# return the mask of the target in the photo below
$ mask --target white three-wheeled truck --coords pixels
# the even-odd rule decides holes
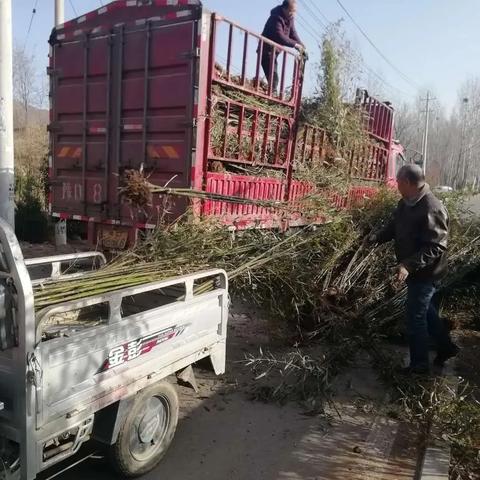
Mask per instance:
[[[156,466],[172,441],[178,420],[178,399],[174,386],[166,380],[170,375],[185,373],[194,362],[209,356],[216,374],[224,373],[228,311],[228,286],[225,272],[217,270],[181,277],[66,303],[39,310],[35,310],[33,286],[46,279],[33,280],[33,269],[50,268],[48,276],[62,280],[78,274],[62,274],[62,266],[76,260],[75,256],[52,257],[25,261],[14,233],[4,221],[0,222],[0,479],[32,480],[42,471],[78,452],[81,445],[92,438],[107,445],[116,468],[124,476],[140,476]],[[196,295],[193,286],[213,278],[214,290]],[[89,259],[89,254],[76,256],[81,260]],[[99,254],[90,254],[93,259]]]

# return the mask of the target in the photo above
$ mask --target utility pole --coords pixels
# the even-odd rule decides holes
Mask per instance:
[[[13,65],[12,42],[12,11],[11,0],[0,0],[0,217],[7,221],[14,228],[14,213],[15,209],[14,200],[14,143],[13,120]]]
[[[460,188],[465,188],[466,184],[466,172],[468,160],[467,151],[468,153],[467,146],[468,118],[469,116],[469,98],[465,97],[462,102],[462,123],[461,146],[459,158],[459,166],[458,181],[462,187]]]
[[[65,19],[64,10],[64,0],[54,0],[55,2],[55,27],[57,27],[60,25],[64,24]]]
[[[436,100],[430,96],[430,91],[427,91],[427,98],[423,100],[426,102],[425,119],[425,127],[422,145],[423,145],[422,151],[423,161],[423,171],[425,175],[427,171],[428,149],[429,125],[430,119],[430,112],[431,114],[430,105],[430,101]]]

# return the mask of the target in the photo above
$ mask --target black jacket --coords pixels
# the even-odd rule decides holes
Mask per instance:
[[[275,42],[282,46],[294,48],[296,44],[302,44],[296,30],[293,18],[286,15],[282,6],[280,5],[272,10],[269,18],[267,21],[262,34],[266,38]],[[266,44],[264,49],[271,50]]]
[[[415,204],[409,205],[402,199],[399,203],[390,222],[381,232],[376,235],[376,240],[381,244],[395,239],[395,251],[398,262],[404,265],[409,272],[411,280],[424,281],[439,281],[447,272],[447,251],[449,220],[447,211],[441,201],[437,199],[426,184],[423,193]]]

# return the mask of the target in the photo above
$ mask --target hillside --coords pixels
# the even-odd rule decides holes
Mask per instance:
[[[47,125],[49,120],[49,111],[46,109],[41,109],[33,106],[29,106],[27,114],[28,116],[28,122],[33,125]],[[18,102],[14,102],[14,126],[15,130],[21,129],[24,127],[25,119],[25,113],[22,105]]]

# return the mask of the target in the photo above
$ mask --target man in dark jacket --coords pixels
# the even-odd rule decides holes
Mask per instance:
[[[446,360],[458,354],[458,348],[452,342],[448,330],[440,318],[432,300],[439,282],[447,273],[447,248],[449,223],[447,209],[433,194],[425,182],[425,178],[421,168],[415,165],[408,165],[401,168],[397,175],[398,189],[402,196],[390,222],[383,230],[370,238],[371,242],[383,243],[394,240],[396,257],[399,263],[395,281],[399,284],[407,283],[408,290],[406,310],[407,316],[407,328],[410,350],[410,365],[406,372],[425,374],[429,371],[428,342],[429,334],[435,339],[437,347],[436,365],[442,366]]]
[[[304,51],[304,46],[297,33],[294,22],[297,6],[296,0],[284,0],[282,4],[273,9],[270,16],[265,25],[262,35],[268,39],[284,47],[294,48],[302,52]],[[273,76],[273,91],[276,91],[279,83],[278,70],[278,58],[279,52],[274,53],[274,49],[272,45],[264,43],[262,55],[262,67],[270,84]]]

